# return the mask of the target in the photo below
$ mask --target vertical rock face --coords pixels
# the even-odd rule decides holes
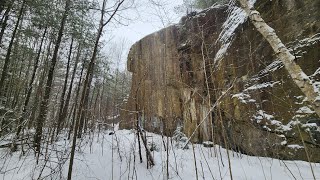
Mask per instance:
[[[179,24],[163,29],[142,39],[132,46],[128,58],[127,64],[129,71],[133,73],[131,92],[128,102],[122,113],[121,128],[131,128],[136,125],[137,119],[141,126],[150,131],[171,135],[177,127],[182,127],[185,134],[195,142],[201,142],[205,140],[211,140],[218,144],[249,154],[287,159],[296,159],[307,160],[308,155],[311,161],[320,162],[320,119],[312,110],[306,102],[303,95],[290,78],[268,44],[245,17],[241,15],[241,10],[234,7],[217,6],[192,16],[183,17]],[[280,38],[296,57],[296,61],[315,83],[315,89],[320,77],[320,14],[320,1],[309,0],[305,1],[299,0],[258,0],[255,6],[269,25],[273,27]]]

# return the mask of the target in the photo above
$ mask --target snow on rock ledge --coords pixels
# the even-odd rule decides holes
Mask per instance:
[[[251,155],[269,156],[285,159],[307,159],[304,149],[298,148],[294,150],[286,145],[280,145],[285,140],[278,135],[284,135],[288,145],[295,144],[302,145],[298,129],[300,129],[308,150],[312,157],[312,161],[320,161],[320,135],[317,128],[302,126],[311,123],[320,124],[319,119],[309,107],[302,94],[275,56],[273,51],[266,41],[260,35],[236,6],[221,6],[208,9],[198,15],[183,17],[178,25],[171,26],[149,35],[137,42],[132,46],[128,57],[127,66],[132,75],[132,83],[131,92],[126,106],[120,116],[122,128],[132,128],[135,124],[137,118],[146,130],[172,136],[175,129],[179,126],[187,137],[191,136],[199,123],[203,121],[192,138],[193,142],[211,141],[216,142],[223,142],[222,133],[226,133],[227,139],[231,140],[229,147],[236,149]],[[316,34],[320,33],[320,23],[316,16],[320,10],[315,1],[307,1],[303,4],[295,5],[296,1],[292,2],[289,9],[286,4],[279,6],[276,1],[260,0],[255,3],[255,7],[260,11],[262,16],[272,27],[285,45],[300,39],[302,44],[297,46],[303,53],[298,59],[298,63],[309,77],[315,81],[319,80],[318,73],[320,55],[318,49],[320,45]],[[215,102],[233,83],[233,86],[211,112],[209,110]],[[259,123],[255,121],[253,117],[260,118]],[[303,43],[309,41],[313,43]]]

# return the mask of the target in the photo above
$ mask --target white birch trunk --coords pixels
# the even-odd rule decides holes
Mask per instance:
[[[296,84],[305,95],[307,98],[307,100],[320,118],[320,101],[318,92],[314,88],[312,82],[308,76],[304,73],[300,66],[296,64],[294,60],[295,58],[281,41],[275,32],[271,27],[267,25],[260,15],[260,13],[253,8],[253,7],[249,5],[248,0],[238,0],[241,6],[248,16],[255,27],[269,43],[277,56],[283,63],[285,68],[288,72],[291,77]]]

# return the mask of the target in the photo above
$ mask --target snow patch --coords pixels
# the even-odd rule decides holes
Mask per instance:
[[[279,60],[276,60],[274,61],[270,64],[265,67],[266,68],[262,70],[252,77],[253,78],[251,79],[256,81],[263,77],[264,77],[270,73],[282,68],[283,67],[284,67],[283,63]]]
[[[289,148],[294,149],[303,149],[304,147],[297,144],[291,144],[286,146]]]
[[[251,96],[250,95],[242,92],[243,93],[234,94],[233,93],[232,98],[236,98],[240,100],[240,102],[244,103],[245,104],[248,102],[254,102],[257,100],[251,99],[250,100]]]
[[[275,119],[276,118],[272,115],[268,114],[263,110],[259,110],[256,112],[257,113],[253,115],[251,120],[259,124],[260,123],[264,120],[265,120],[264,124],[265,123],[262,127],[268,131],[273,131],[267,126],[271,125],[276,127],[273,129],[274,132],[281,133],[287,132],[292,130],[294,126],[299,125],[301,125],[301,128],[303,128],[307,131],[311,129],[315,129],[318,128],[318,127],[316,123],[312,123],[302,124],[299,120],[291,120],[288,124],[284,124],[280,121]],[[293,119],[296,117],[294,115]]]
[[[241,92],[236,94],[234,94],[230,97],[235,98],[236,98],[240,100],[240,102],[244,103],[245,104],[249,102],[252,103],[256,102],[256,100],[251,98],[251,96],[247,93],[250,91],[256,90],[269,87],[272,87],[277,84],[280,84],[280,81],[275,81],[277,82],[270,81],[272,82],[267,82],[260,84],[255,84],[245,89]]]
[[[319,126],[315,123],[309,123],[301,125],[302,128],[310,128],[315,127],[316,128]]]
[[[249,87],[244,90],[245,91],[254,90],[270,87],[272,87],[277,84],[281,84],[280,81],[275,81],[277,82],[270,81],[272,82],[265,82],[261,84],[256,84]]]
[[[296,113],[303,114],[312,114],[316,112],[312,110],[308,107],[306,106],[305,106],[301,107],[296,111]]]
[[[110,120],[116,119],[116,118],[120,117],[120,114],[116,114],[118,115],[111,116],[107,116],[107,119]]]
[[[266,113],[266,112],[262,110],[258,110],[256,114],[254,116],[253,114],[253,119],[251,120],[255,120],[258,124],[259,123],[264,119],[269,120],[269,121],[274,118],[274,116]]]
[[[242,8],[236,6],[236,1],[232,1],[229,3],[229,7],[227,11],[229,12],[228,17],[222,26],[222,29],[216,42],[217,45],[218,41],[221,44],[219,49],[215,56],[214,61],[216,65],[223,57],[226,53],[232,42],[235,34],[235,30],[237,29],[239,25],[244,23],[247,19],[247,16],[245,12]],[[256,0],[250,0],[249,2],[249,6],[253,7],[254,4]]]
[[[307,52],[303,50],[303,48],[311,46],[315,44],[320,41],[320,33],[318,33],[310,37],[299,40],[296,40],[287,44],[288,50],[293,53],[301,56]]]
[[[167,138],[153,133],[146,132],[147,136],[148,142],[158,145],[158,151],[151,151],[155,161],[155,166],[149,169],[146,166],[146,155],[144,150],[142,150],[143,163],[138,162],[138,144],[136,140],[136,134],[128,130],[120,130],[115,132],[115,136],[108,136],[108,131],[104,132],[96,133],[92,136],[83,138],[81,143],[78,143],[73,169],[72,179],[80,180],[95,179],[137,179],[141,180],[160,179],[166,179],[167,177],[164,167],[169,163],[169,178],[174,180],[178,179],[189,180],[193,180],[202,177],[207,177],[204,179],[230,179],[229,169],[228,165],[222,165],[222,163],[227,164],[229,159],[232,166],[232,176],[236,179],[293,179],[294,176],[298,179],[313,179],[308,162],[300,161],[291,161],[281,160],[263,157],[257,157],[240,154],[228,157],[228,153],[236,153],[216,145],[210,148],[205,148],[200,144],[194,144],[194,149],[189,149],[185,150],[174,148],[171,144],[166,142]],[[69,151],[70,142],[62,140],[49,146],[47,155],[45,160],[45,155],[41,155],[38,165],[32,151],[21,157],[19,152],[12,153],[12,155],[4,156],[7,153],[5,149],[0,149],[1,160],[0,179],[22,180],[37,179],[43,167],[42,179],[67,179]],[[320,163],[312,163],[316,179],[320,176]],[[288,148],[302,148],[299,145],[289,144]],[[166,151],[163,144],[169,145],[170,151]],[[195,172],[196,167],[199,170],[198,178]],[[216,149],[219,149],[219,153],[214,154]],[[287,173],[289,169],[291,173]]]
[[[283,140],[280,144],[284,146],[284,145],[288,144],[287,143],[286,139],[284,142]]]

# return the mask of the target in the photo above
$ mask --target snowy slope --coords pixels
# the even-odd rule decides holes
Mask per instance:
[[[139,163],[138,146],[134,131],[126,130],[119,130],[113,135],[109,135],[107,130],[103,133],[93,135],[89,135],[79,143],[74,164],[73,179],[81,180],[96,179],[104,180],[115,179],[136,179],[141,180],[166,179],[166,169],[167,153],[164,148],[163,141],[166,145],[166,138],[152,133],[147,133],[149,142],[153,141],[159,151],[152,151],[156,164],[152,169],[147,169],[146,162],[146,156],[143,149],[143,163]],[[68,167],[68,160],[70,143],[66,140],[62,140],[49,147],[47,153],[43,152],[38,165],[36,165],[35,157],[31,152],[25,156],[20,156],[20,152],[16,152],[11,155],[5,149],[1,149],[0,170],[0,179],[10,180],[11,179],[38,179],[39,173],[43,168],[43,171],[40,179],[66,179]],[[275,180],[294,179],[313,179],[312,173],[308,162],[296,161],[285,161],[269,158],[248,156],[229,151],[233,179],[271,179]],[[228,159],[226,150],[218,146],[211,148],[207,148],[200,145],[194,145],[194,149],[196,160],[198,179],[230,179]],[[191,180],[196,179],[196,172],[192,144],[188,150],[177,149],[174,142],[170,143],[169,160],[169,179],[176,179]],[[316,178],[320,179],[320,164],[312,164]],[[46,157],[47,163],[44,162]]]

